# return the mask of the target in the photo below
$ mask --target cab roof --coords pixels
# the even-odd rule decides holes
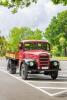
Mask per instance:
[[[42,42],[49,43],[48,40],[23,40],[19,42],[22,43],[26,43],[37,42]]]

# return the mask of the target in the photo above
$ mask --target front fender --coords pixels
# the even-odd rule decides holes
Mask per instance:
[[[32,69],[30,70],[35,69],[37,68],[37,66],[36,61],[33,59],[24,59],[23,61],[28,67],[28,69]],[[32,62],[32,63],[31,64],[31,62]]]
[[[51,59],[50,62],[50,67],[51,69],[55,69],[60,70],[60,64],[58,60],[55,60]]]
[[[60,64],[58,60],[52,59],[50,59],[50,61],[51,63],[56,62],[59,64]]]
[[[32,59],[25,59],[22,61],[26,63],[25,64],[29,65],[30,62],[34,62],[34,60]]]

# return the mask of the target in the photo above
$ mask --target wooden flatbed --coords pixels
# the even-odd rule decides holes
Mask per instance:
[[[18,52],[7,52],[6,54],[6,58],[17,59],[19,58],[18,55],[19,57]]]

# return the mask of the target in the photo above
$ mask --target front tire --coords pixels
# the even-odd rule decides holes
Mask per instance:
[[[21,73],[22,79],[26,80],[27,78],[28,80],[28,66],[24,63],[22,64]]]
[[[51,77],[53,80],[57,80],[56,79],[58,76],[58,71],[55,71],[51,72]]]

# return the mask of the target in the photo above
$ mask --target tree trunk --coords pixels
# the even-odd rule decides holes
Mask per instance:
[[[67,56],[67,46],[64,50],[65,54],[66,58]]]

